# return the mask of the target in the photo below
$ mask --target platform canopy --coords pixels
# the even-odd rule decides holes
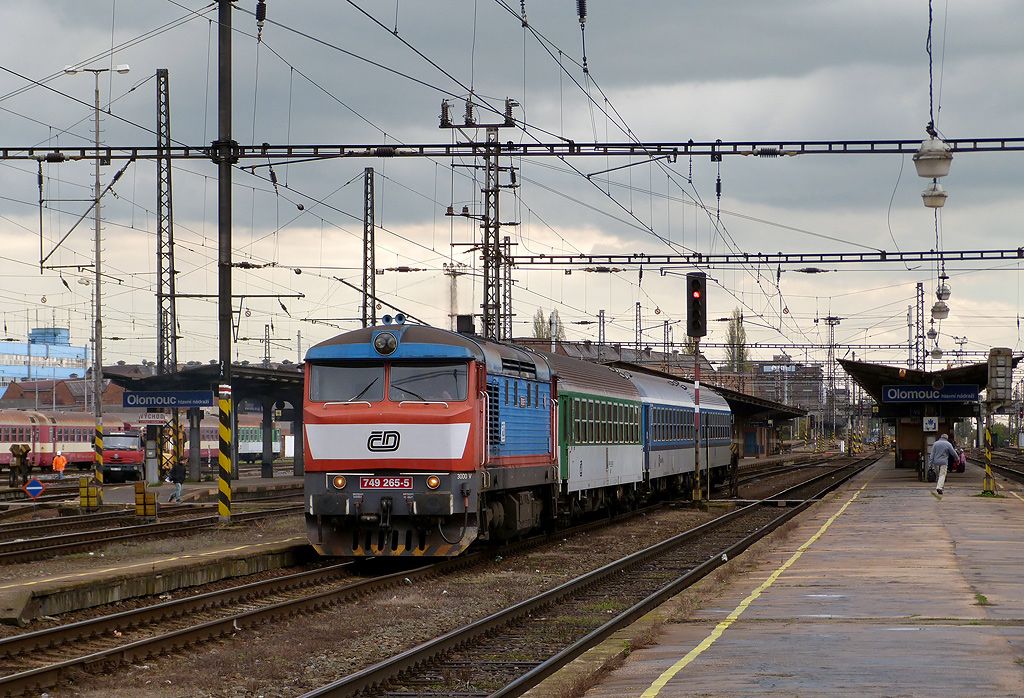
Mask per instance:
[[[883,403],[883,386],[925,386],[930,387],[954,385],[975,385],[979,391],[986,389],[988,378],[988,363],[979,363],[933,371],[924,371],[843,359],[837,359],[845,371],[878,403]],[[1014,368],[1019,363],[1022,357],[1013,357]]]
[[[895,416],[917,414],[920,406],[927,404],[943,406],[942,413],[954,416],[974,416],[980,401],[980,392],[988,386],[988,363],[979,363],[933,371],[925,371],[843,359],[837,359],[841,366],[874,400],[879,405],[879,416]],[[1018,364],[1022,357],[1013,357],[1013,367]]]
[[[279,368],[233,364],[232,369],[232,390],[235,401],[255,399],[285,400],[294,407],[301,407],[304,376],[298,365],[289,364],[289,368]],[[220,368],[213,363],[196,366],[186,366],[177,372],[159,375],[140,376],[137,371],[127,370],[133,368],[114,366],[104,368],[104,376],[130,391],[216,390],[219,383]]]

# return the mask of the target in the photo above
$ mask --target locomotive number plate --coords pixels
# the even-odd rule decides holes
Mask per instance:
[[[413,485],[413,477],[371,477],[365,476],[360,478],[360,489],[412,489]]]

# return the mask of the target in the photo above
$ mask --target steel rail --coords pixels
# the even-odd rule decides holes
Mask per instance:
[[[44,494],[31,501],[38,502],[62,500],[79,494],[79,489],[78,485],[70,486],[53,486],[52,483],[44,483],[46,487]],[[19,488],[5,488],[0,490],[0,501],[25,501],[31,499],[26,492]]]
[[[68,669],[93,665],[115,665],[145,658],[190,645],[236,634],[239,630],[254,627],[280,619],[329,607],[404,583],[406,579],[425,578],[472,566],[492,559],[494,550],[486,550],[407,570],[359,581],[340,588],[244,612],[50,665],[0,677],[0,693],[13,693],[45,690],[66,680]],[[222,590],[183,599],[11,637],[0,641],[0,657],[10,657],[82,638],[102,635],[109,630],[137,626],[225,605],[233,594],[243,601],[260,595],[265,596],[281,591],[277,586],[301,579],[300,575],[315,576],[315,571],[275,580],[257,582],[233,589]],[[576,535],[609,525],[607,519],[588,523],[503,546],[499,549],[507,554],[570,535]],[[648,512],[661,504],[617,516],[612,521],[619,522]]]
[[[1009,466],[1006,461],[998,462],[995,460],[1001,456],[998,454],[993,454],[993,459],[991,465],[992,469],[997,472],[1018,482],[1024,483],[1024,470]],[[974,456],[969,456],[968,461],[982,468],[985,468],[985,459]],[[1014,466],[1020,466],[1020,463],[1011,458],[1006,459]]]
[[[620,629],[630,624],[683,590],[692,585],[772,532],[785,523],[804,511],[817,501],[875,463],[883,454],[875,454],[861,459],[846,467],[855,468],[847,475],[828,485],[813,497],[805,499],[802,503],[788,509],[771,523],[730,546],[672,582],[658,590],[568,647],[493,694],[491,698],[520,695]],[[808,486],[804,483],[778,494],[780,498],[787,493]],[[825,474],[808,482],[813,482],[829,475]]]
[[[415,569],[398,572],[382,577],[370,579],[296,600],[285,601],[202,623],[83,656],[68,659],[54,664],[0,677],[0,691],[10,694],[19,692],[40,691],[58,685],[67,678],[69,669],[82,667],[116,665],[145,659],[172,650],[233,635],[241,630],[255,627],[304,612],[319,610],[366,593],[402,583],[405,578],[419,577],[434,572],[435,564]],[[184,610],[188,604],[170,610]],[[122,615],[121,623],[127,619]]]
[[[62,554],[87,550],[107,544],[146,537],[165,536],[216,527],[220,525],[219,517],[214,515],[180,521],[151,523],[113,529],[100,530],[0,543],[0,564],[25,562],[52,557]],[[232,518],[232,522],[244,522],[292,514],[301,511],[301,505],[268,510],[235,514]]]
[[[642,550],[638,551],[496,613],[445,634],[341,679],[303,694],[302,698],[317,698],[354,695],[380,687],[402,673],[464,646],[489,633],[504,627],[516,620],[557,603],[560,599],[587,588],[627,569],[636,566],[695,538],[699,537],[751,512],[762,505],[758,502],[736,510]],[[858,468],[846,478],[840,479],[811,498],[807,498],[801,507],[789,508],[772,529],[808,506],[813,501],[876,461],[881,455],[873,455],[869,462]],[[781,496],[825,478],[836,476],[834,469],[775,496]],[[700,566],[705,574],[722,563],[720,553]],[[532,676],[549,662],[545,662],[526,674]],[[741,549],[748,547],[757,538],[749,537],[749,541]],[[546,675],[556,669],[548,667]],[[578,649],[575,656],[586,649]],[[635,606],[628,611],[634,613]]]
[[[142,608],[128,610],[100,617],[25,633],[0,639],[0,656],[8,659],[33,652],[94,637],[113,631],[139,627],[169,618],[181,617],[233,603],[248,601],[260,597],[327,582],[353,566],[353,562],[344,562],[326,567],[297,573],[269,580],[263,580],[236,587],[173,600]]]
[[[134,514],[128,511],[116,511],[103,513],[66,516],[59,516],[55,518],[14,522],[0,525],[0,537],[11,537],[29,534],[37,534],[47,531],[57,530],[74,526],[78,526],[109,523],[132,518]]]

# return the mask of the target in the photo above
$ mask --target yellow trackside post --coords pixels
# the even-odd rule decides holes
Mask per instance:
[[[985,474],[983,480],[982,494],[993,496],[996,494],[995,489],[995,484],[991,469],[992,455],[992,437],[989,423],[986,425],[984,437],[985,461]]]
[[[232,446],[233,436],[231,428],[232,422],[232,393],[231,386],[221,384],[219,388],[219,466],[218,489],[218,513],[222,522],[229,522],[231,515],[232,483]]]
[[[103,474],[104,464],[102,422],[97,422],[94,435],[94,477],[98,485],[102,486],[104,482]]]

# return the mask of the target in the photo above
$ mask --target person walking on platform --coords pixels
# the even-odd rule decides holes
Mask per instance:
[[[67,463],[67,458],[62,455],[62,451],[58,450],[52,462],[52,469],[56,474],[58,480],[64,480],[64,473]]]
[[[179,460],[174,463],[170,470],[169,477],[169,481],[174,484],[175,489],[168,498],[168,502],[181,503],[183,484],[185,480],[185,464]]]
[[[929,468],[934,468],[938,474],[934,493],[936,497],[941,497],[943,493],[943,487],[949,464],[952,458],[959,462],[959,456],[953,446],[949,443],[947,434],[943,434],[934,443],[931,450],[929,458]]]

